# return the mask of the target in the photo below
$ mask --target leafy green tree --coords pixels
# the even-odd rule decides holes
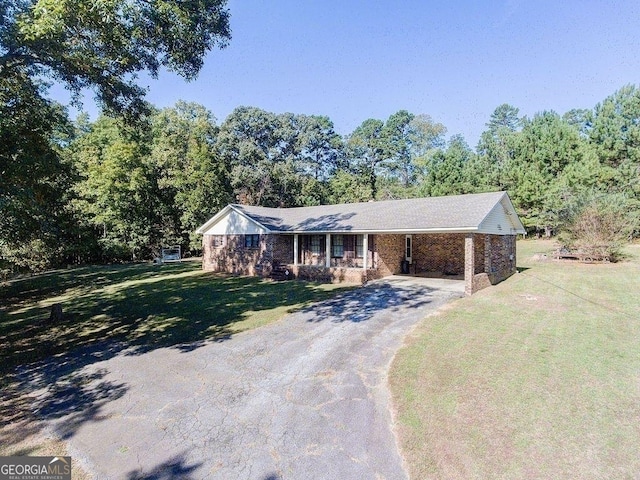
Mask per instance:
[[[69,252],[67,235],[71,230],[70,225],[74,221],[66,208],[68,192],[73,181],[72,168],[64,161],[62,150],[68,141],[71,130],[63,107],[40,96],[41,86],[27,78],[0,78],[0,257],[10,264],[7,268],[20,267],[40,269],[58,264]]]
[[[521,141],[517,147],[516,157],[520,163],[536,164],[546,174],[554,177],[563,171],[565,167],[581,157],[583,141],[576,131],[572,128],[556,113],[552,111],[546,111],[535,115],[533,119],[526,122],[520,135]]]
[[[541,212],[539,217],[545,229],[546,234],[561,232],[573,218],[576,203],[596,192],[606,193],[606,186],[610,181],[611,175],[615,176],[615,171],[601,164],[595,151],[589,143],[585,142],[581,146],[581,151],[574,161],[570,163],[547,185],[540,208]]]
[[[155,78],[162,67],[175,72],[187,79],[193,79],[201,68],[205,54],[214,47],[224,47],[230,38],[229,14],[225,7],[227,0],[207,0],[178,2],[166,0],[147,1],[143,0],[31,0],[13,1],[1,0],[0,5],[3,20],[0,29],[0,78],[33,79],[44,76],[62,83],[77,95],[84,88],[95,88],[98,102],[108,111],[138,114],[147,106],[142,100],[145,90],[136,84],[136,73],[145,71]]]
[[[254,107],[237,107],[222,123],[216,147],[219,156],[230,169],[230,181],[237,201],[247,204],[269,206],[280,206],[293,203],[291,192],[291,183],[297,182],[291,163],[283,153],[290,149],[291,145],[282,145],[281,138],[282,132],[276,115]],[[280,179],[277,175],[283,175]]]
[[[617,167],[629,160],[635,163],[640,159],[640,89],[633,85],[627,85],[616,92],[595,107],[593,125],[590,134],[590,139],[597,147],[599,156],[604,163],[613,167]]]
[[[310,117],[288,113],[278,115],[253,107],[239,107],[230,114],[221,126],[216,148],[224,164],[229,166],[231,186],[238,202],[247,204],[282,207],[324,203],[326,190],[324,183],[327,172],[334,168],[339,157],[341,146],[335,135],[331,123],[320,117]],[[312,186],[321,186],[313,193]]]
[[[424,156],[435,149],[444,148],[446,144],[444,137],[447,131],[446,127],[442,124],[433,120],[428,114],[419,114],[414,116],[409,123],[408,139],[410,144],[410,150],[411,154],[414,159]]]
[[[160,241],[165,245],[181,244],[185,250],[198,251],[201,247],[201,239],[194,231],[214,213],[231,201],[231,189],[228,176],[227,166],[220,161],[214,149],[219,129],[212,114],[201,105],[179,101],[174,107],[161,110],[151,117],[152,141],[150,155],[148,161],[152,185],[156,193],[158,214],[158,230],[162,233]]]
[[[201,248],[200,240],[194,233],[198,226],[230,201],[230,188],[226,166],[218,160],[215,149],[218,131],[213,116],[204,107],[191,103],[179,102],[173,107],[154,112],[150,117],[151,129],[132,129],[116,119],[103,116],[92,124],[82,124],[80,128],[82,132],[71,146],[70,151],[80,178],[75,186],[76,198],[73,203],[80,216],[92,226],[104,260],[142,258],[158,255],[162,246],[180,244],[184,251],[197,251]]]
[[[305,174],[312,176],[314,180],[313,184],[326,181],[339,165],[344,155],[344,142],[341,136],[335,132],[333,122],[326,116],[313,116],[298,115],[299,131],[298,139],[300,154],[300,163]]]
[[[326,204],[330,202],[329,198],[331,193],[329,180],[324,181],[316,180],[313,176],[309,176],[304,179],[301,185],[300,191],[297,196],[296,201],[296,205],[301,206],[314,206]]]
[[[386,159],[380,164],[377,182],[378,186],[377,198],[384,199],[411,198],[419,194],[417,187],[424,177],[424,167],[433,152],[438,148],[442,148],[446,145],[443,138],[446,128],[441,124],[434,122],[429,115],[414,115],[404,110],[400,110],[389,117],[385,123],[383,131],[383,135]]]
[[[424,156],[434,149],[444,146],[443,134],[447,131],[443,125],[435,122],[427,115],[415,115],[405,110],[400,110],[389,117],[384,125],[382,133],[386,159],[383,164],[385,176],[398,181],[405,190],[416,181],[416,159]]]
[[[375,198],[377,193],[377,180],[382,163],[387,159],[388,152],[387,139],[384,134],[384,122],[376,119],[367,119],[350,134],[347,141],[350,156],[360,172],[366,176],[368,182],[372,197]]]
[[[382,131],[382,135],[384,139],[385,156],[387,157],[386,166],[390,176],[398,179],[403,187],[407,187],[414,181],[414,166],[412,156],[412,136],[411,123],[415,116],[405,110],[400,110],[389,117],[385,123]]]
[[[371,186],[366,177],[358,172],[354,172],[344,169],[339,169],[332,176],[329,181],[329,203],[333,204],[344,203],[348,203],[365,202],[373,198],[371,190]]]
[[[588,137],[592,127],[594,118],[592,110],[586,109],[572,109],[567,112],[562,117],[564,121],[578,129],[578,130],[584,137]]]
[[[150,254],[150,246],[157,245],[159,233],[153,227],[158,224],[158,206],[153,187],[153,180],[147,160],[147,148],[148,138],[137,138],[134,132],[127,131],[116,119],[103,116],[88,127],[88,131],[77,139],[71,147],[71,154],[80,177],[75,186],[76,200],[72,203],[77,210],[93,227],[100,244],[104,260],[121,260],[145,258]]]
[[[514,132],[518,130],[522,127],[522,118],[519,117],[519,109],[509,104],[500,104],[493,112],[487,125],[489,132],[496,133],[503,129],[504,129]]]
[[[476,191],[482,191],[505,190],[507,187],[504,175],[514,157],[519,130],[522,126],[524,119],[520,118],[518,109],[508,104],[502,104],[495,109],[486,125],[487,129],[481,136],[477,149],[478,156],[469,167],[473,174],[473,181]]]
[[[64,170],[59,154],[59,147],[55,141],[56,132],[61,125],[65,125],[66,115],[61,106],[41,98],[39,94],[39,87],[30,82],[19,82],[14,79],[0,79],[0,149],[0,172],[2,180],[0,184],[0,204],[2,211],[0,218],[0,230],[3,236],[25,238],[38,226],[38,219],[48,200],[56,196],[56,176]]]
[[[14,1],[0,0],[0,138],[0,169],[3,184],[0,188],[1,246],[4,258],[17,258],[15,244],[7,240],[23,238],[39,243],[32,251],[42,251],[52,245],[69,245],[70,235],[76,240],[74,258],[89,258],[79,252],[91,243],[77,239],[86,237],[86,226],[94,223],[96,216],[71,220],[73,213],[84,215],[85,211],[71,207],[72,171],[60,154],[64,144],[57,135],[68,123],[65,112],[47,99],[47,80],[58,82],[70,90],[77,102],[83,89],[93,89],[99,104],[105,111],[118,113],[131,121],[150,111],[143,99],[145,90],[136,84],[138,72],[147,72],[154,78],[163,67],[190,80],[200,71],[205,54],[214,47],[224,47],[230,38],[226,0],[209,0],[177,2],[165,0],[20,0]],[[113,183],[143,184],[138,169],[134,167],[128,174],[131,178]],[[132,225],[131,236],[145,237],[142,226]],[[64,249],[57,249],[55,262],[63,262]],[[134,189],[137,196],[148,196],[141,185]],[[130,238],[126,242],[127,248],[143,242]],[[130,152],[123,152],[127,161],[131,160]]]

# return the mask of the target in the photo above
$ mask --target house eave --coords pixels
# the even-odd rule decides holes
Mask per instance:
[[[432,233],[472,233],[478,231],[478,227],[453,227],[449,228],[413,228],[391,229],[351,229],[319,230],[283,230],[269,232],[273,234],[304,234],[308,235],[321,234],[409,234]]]

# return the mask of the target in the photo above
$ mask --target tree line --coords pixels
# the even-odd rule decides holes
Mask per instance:
[[[597,232],[616,232],[617,239],[637,234],[640,193],[640,90],[634,85],[625,86],[591,109],[574,109],[562,115],[547,110],[527,119],[513,105],[501,105],[492,113],[477,145],[472,149],[459,134],[446,140],[446,127],[428,116],[400,110],[386,119],[366,119],[348,135],[339,135],[328,116],[268,112],[254,107],[238,107],[220,124],[204,106],[181,102],[170,108],[158,109],[146,102],[135,75],[143,71],[155,78],[161,69],[172,70],[188,80],[196,77],[209,50],[226,46],[231,36],[226,0],[188,2],[132,0],[0,0],[0,271],[37,270],[64,264],[144,259],[157,255],[161,245],[181,244],[185,251],[197,253],[201,244],[193,231],[225,204],[233,202],[282,207],[507,190],[530,232],[563,233],[568,244]],[[62,84],[72,93],[75,104],[86,89],[92,90],[103,114],[93,122],[84,114],[72,122],[65,107],[48,97],[48,80]],[[592,244],[608,241],[595,235]]]
[[[446,127],[429,117],[400,110],[385,120],[367,119],[347,136],[340,136],[327,116],[267,112],[255,107],[238,107],[220,124],[203,105],[181,102],[170,108],[157,109],[147,104],[145,121],[131,125],[119,117],[104,115],[92,122],[84,114],[71,123],[62,107],[52,103],[39,105],[37,110],[50,121],[39,121],[45,130],[35,132],[28,127],[35,119],[2,116],[0,128],[3,138],[15,134],[14,144],[26,149],[11,169],[3,171],[3,184],[14,188],[13,192],[3,189],[3,231],[0,247],[5,262],[32,269],[47,268],[60,263],[104,262],[152,258],[163,245],[181,244],[185,251],[198,254],[201,244],[194,230],[227,203],[285,207],[507,190],[529,232],[561,232],[577,208],[593,197],[624,213],[637,212],[640,199],[640,89],[627,85],[590,110],[573,110],[562,115],[547,110],[528,118],[520,116],[517,107],[500,104],[491,115],[475,150],[458,134],[445,141]],[[14,128],[22,120],[24,129]]]

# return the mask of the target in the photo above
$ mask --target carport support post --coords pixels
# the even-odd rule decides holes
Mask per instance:
[[[470,233],[465,236],[465,268],[464,272],[465,284],[465,295],[469,296],[473,294],[473,278],[475,274],[475,257],[474,238],[474,234]]]

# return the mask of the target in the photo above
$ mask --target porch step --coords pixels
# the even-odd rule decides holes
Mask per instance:
[[[276,281],[280,281],[289,280],[293,278],[293,276],[289,268],[285,265],[274,265],[271,273],[270,278]]]

